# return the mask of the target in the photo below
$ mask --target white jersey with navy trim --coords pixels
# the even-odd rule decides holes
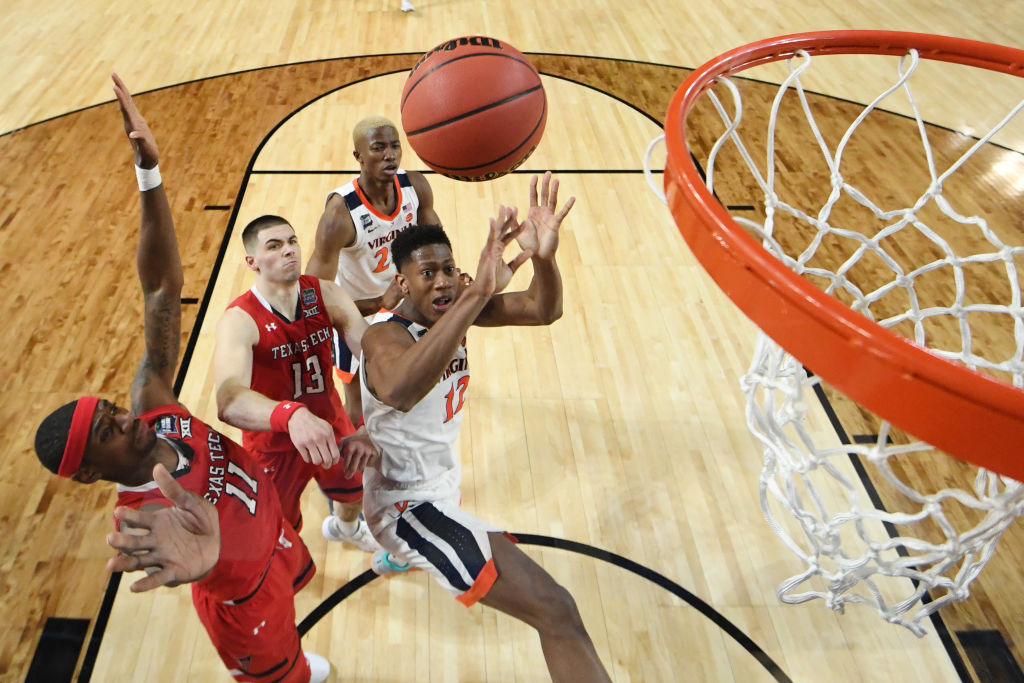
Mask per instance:
[[[394,211],[389,215],[384,214],[373,207],[363,194],[356,179],[332,191],[327,197],[337,194],[341,197],[350,213],[356,236],[353,244],[340,250],[338,270],[335,281],[354,301],[380,297],[394,278],[395,270],[389,244],[397,235],[415,222],[418,214],[419,200],[408,174],[402,170],[398,170],[394,179],[397,201]]]
[[[458,451],[458,441],[469,378],[469,369],[464,338],[439,380],[429,393],[406,413],[381,402],[367,387],[365,368],[361,362],[361,389],[364,421],[369,435],[381,452],[380,471],[389,486],[400,488],[431,488],[441,481],[453,483],[457,488],[461,472]],[[402,323],[417,342],[429,329],[390,312],[382,311],[375,316],[374,323],[392,321]]]

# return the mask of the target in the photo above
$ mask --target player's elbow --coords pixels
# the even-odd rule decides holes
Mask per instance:
[[[563,314],[561,303],[558,306],[544,312],[542,316],[542,325],[550,325],[552,324],[562,317],[562,312]]]
[[[381,392],[377,396],[378,400],[389,407],[402,412],[408,412],[418,403],[422,396],[413,395],[406,391],[400,388],[395,388],[394,390]]]
[[[219,420],[228,424],[234,424],[237,392],[233,390],[229,383],[225,383],[217,386],[215,394],[216,394],[217,414]]]

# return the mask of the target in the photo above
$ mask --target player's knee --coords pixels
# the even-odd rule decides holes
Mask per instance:
[[[542,607],[538,627],[542,631],[564,635],[569,635],[583,630],[583,624],[575,600],[569,591],[552,580],[539,597],[538,604]]]

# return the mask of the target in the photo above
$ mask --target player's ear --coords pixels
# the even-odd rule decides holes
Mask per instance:
[[[407,278],[401,273],[396,273],[395,280],[404,297],[409,296],[409,286]]]
[[[85,463],[83,463],[75,473],[71,477],[72,480],[79,483],[88,484],[93,483],[101,478],[101,473],[90,465]]]
[[[255,260],[253,256],[249,254],[245,254],[245,261],[250,270],[255,272],[259,272],[259,269],[255,262]]]

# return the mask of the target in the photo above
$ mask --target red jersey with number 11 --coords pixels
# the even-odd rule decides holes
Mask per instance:
[[[333,380],[332,341],[332,324],[322,297],[319,278],[302,274],[299,279],[299,291],[293,322],[272,307],[255,287],[233,301],[228,307],[238,307],[251,317],[259,329],[259,341],[254,345],[250,389],[277,401],[288,400],[302,402],[315,415],[331,423],[337,440],[354,432],[354,427],[343,408]],[[242,430],[242,442],[247,449],[264,454],[294,452],[295,448],[287,433],[267,431],[254,432]]]
[[[270,479],[247,453],[235,443],[214,430],[179,405],[169,405],[142,413],[139,418],[152,428],[157,435],[170,443],[178,454],[178,465],[171,473],[183,487],[211,501],[217,508],[221,537],[219,560],[211,573],[196,585],[221,600],[239,600],[257,589],[275,551],[284,524],[279,499]],[[139,487],[118,486],[118,504],[134,508],[151,503],[171,505],[153,481]]]

